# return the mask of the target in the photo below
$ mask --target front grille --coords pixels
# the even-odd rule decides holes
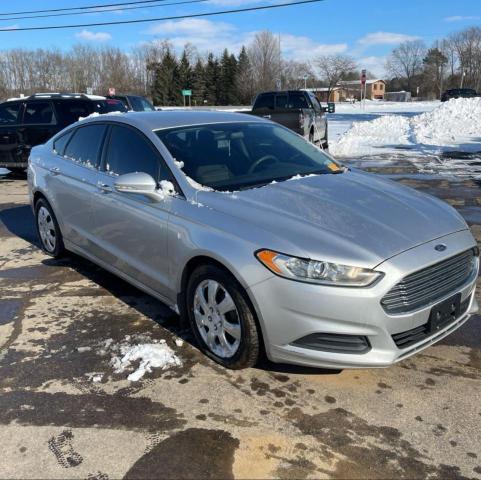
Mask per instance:
[[[369,341],[366,336],[360,336],[340,334],[320,333],[314,333],[301,338],[293,342],[293,345],[314,350],[326,351],[328,352],[352,354],[363,354],[368,352],[371,348]]]
[[[472,274],[475,264],[473,259],[476,254],[475,249],[467,251],[407,276],[387,293],[381,300],[381,304],[386,312],[392,314],[406,313],[428,305],[455,291],[466,283]]]
[[[398,348],[403,349],[422,341],[426,339],[430,336],[436,333],[436,331],[431,331],[429,321],[428,323],[407,331],[392,335],[393,340]],[[460,313],[459,317],[452,322],[446,324],[443,328],[455,322],[464,315],[467,311],[470,303],[471,295],[469,295],[461,304],[460,309]]]

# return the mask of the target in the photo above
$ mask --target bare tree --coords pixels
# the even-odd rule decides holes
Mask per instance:
[[[281,56],[280,52],[279,39],[273,35],[271,31],[261,31],[256,34],[254,39],[248,49],[248,55],[253,74],[254,86],[257,91],[274,89],[276,86],[276,80],[280,78],[281,68]]]
[[[386,66],[387,71],[394,77],[401,77],[406,79],[408,90],[412,92],[412,82],[414,77],[422,72],[423,62],[426,52],[426,47],[423,41],[417,40],[402,42],[397,48],[393,50],[387,61]]]
[[[477,90],[481,88],[481,27],[470,27],[451,36],[451,40],[458,58],[460,73],[464,86],[473,88]]]
[[[334,55],[326,55],[320,56],[314,61],[315,65],[319,71],[322,80],[327,84],[328,90],[328,99],[332,90],[346,75],[356,69],[357,67],[356,63],[352,57],[340,54]]]

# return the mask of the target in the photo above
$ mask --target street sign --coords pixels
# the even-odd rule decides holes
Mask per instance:
[[[192,90],[182,90],[182,94],[185,98],[186,97],[192,96]]]
[[[366,71],[364,68],[361,72],[361,85],[365,85],[366,83]]]
[[[116,89],[112,87],[110,87],[109,90],[109,96],[115,96],[116,92]]]

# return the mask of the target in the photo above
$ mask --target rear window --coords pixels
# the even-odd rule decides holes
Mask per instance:
[[[127,112],[128,110],[122,102],[118,100],[112,99],[105,99],[107,100],[102,100],[95,102],[95,111],[101,114],[116,112]]]
[[[18,123],[18,119],[21,103],[5,103],[0,106],[0,125],[12,125]]]

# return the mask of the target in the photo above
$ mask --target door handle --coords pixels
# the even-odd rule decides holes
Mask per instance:
[[[58,167],[52,167],[48,170],[54,175],[59,175],[61,172],[60,168]]]
[[[112,187],[109,185],[102,182],[98,182],[97,185],[99,189],[100,190],[105,193],[109,193],[113,191]]]

